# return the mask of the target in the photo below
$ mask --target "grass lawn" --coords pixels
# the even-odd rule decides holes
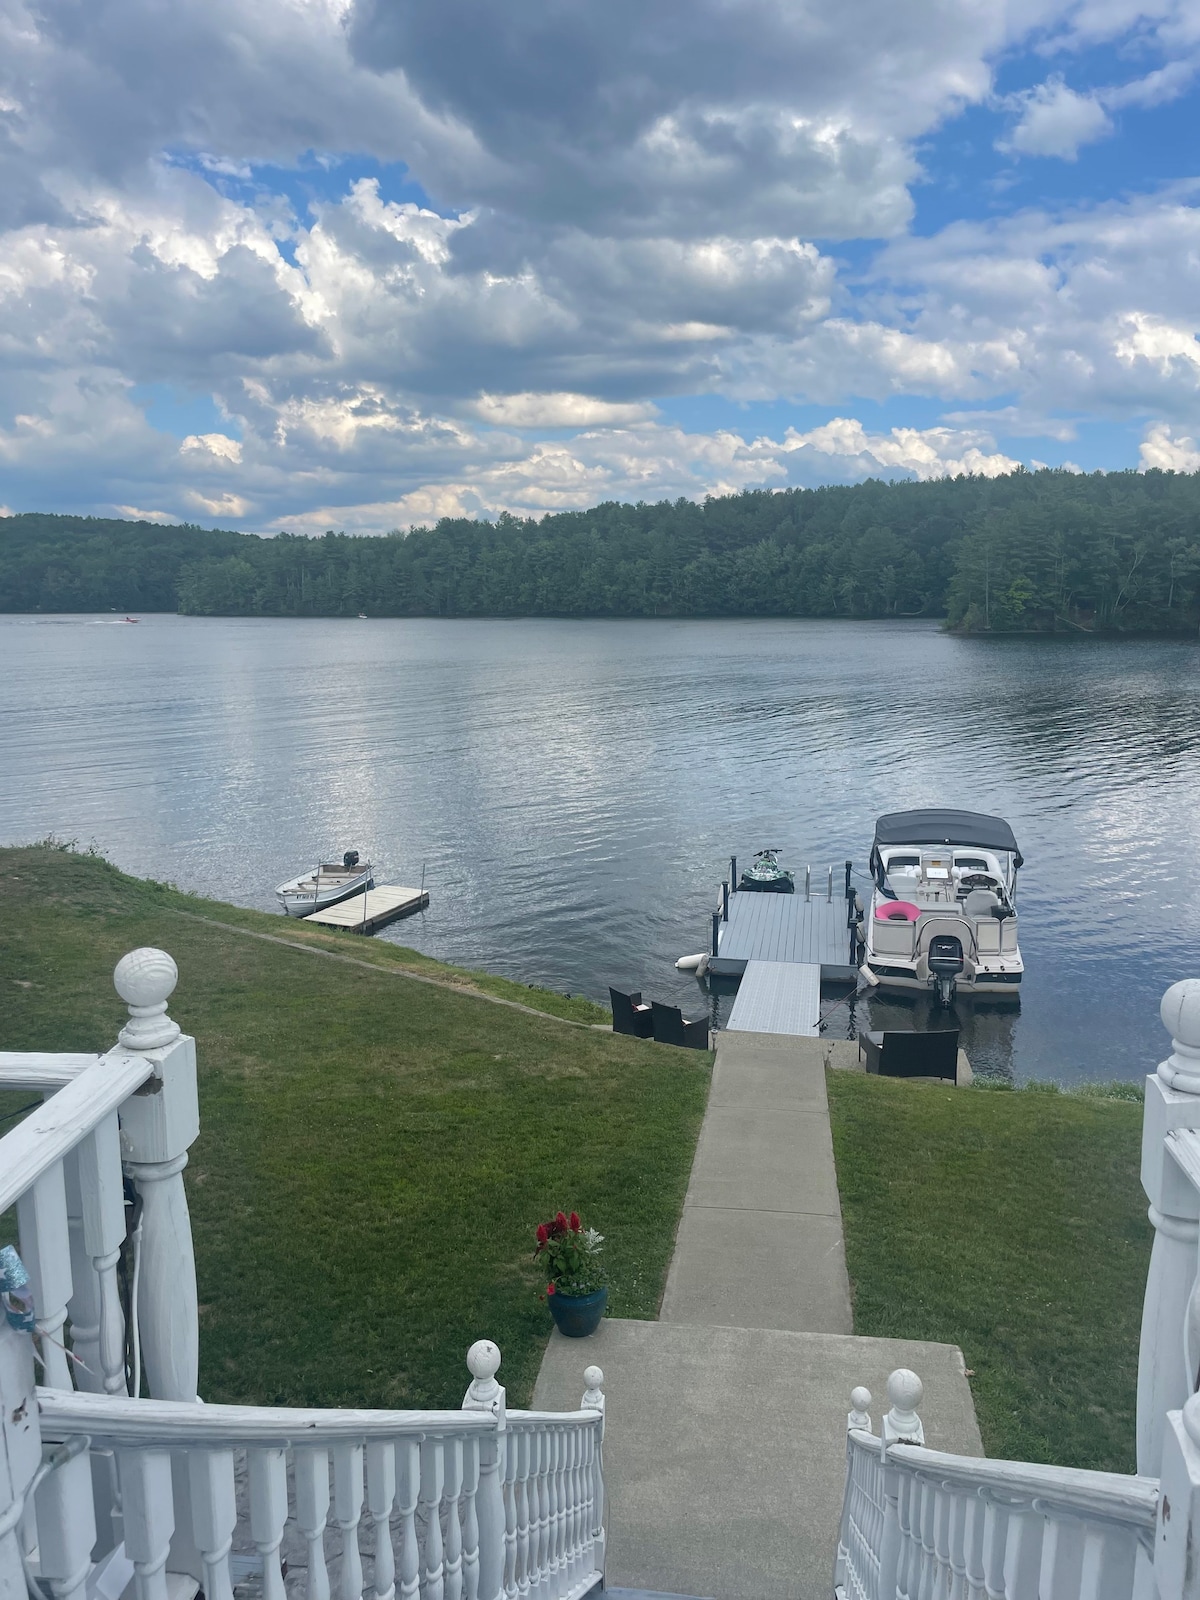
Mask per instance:
[[[707,1094],[710,1057],[578,1026],[608,1017],[593,1004],[442,966],[398,947],[197,899],[123,875],[99,858],[42,846],[0,850],[0,1049],[102,1050],[113,1045],[125,1011],[111,985],[112,968],[126,950],[149,943],[170,951],[181,971],[170,1014],[197,1039],[202,1127],[186,1175],[195,1235],[201,1308],[201,1391],[209,1401],[374,1406],[458,1405],[467,1382],[465,1350],[483,1335],[500,1344],[510,1404],[527,1405],[549,1327],[532,1258],[533,1227],[559,1207],[578,1210],[607,1237],[611,1315],[653,1318],[658,1308]],[[239,932],[259,931],[352,956],[352,965]],[[472,988],[572,1019],[577,1026],[482,1001]],[[444,979],[450,989],[406,980],[404,969]]]
[[[1139,1179],[1141,1105],[1065,1094],[955,1090],[831,1070],[827,1077],[856,1333],[954,1342],[964,1351],[986,1452],[994,1456],[1126,1472],[1133,1471],[1137,1350],[1151,1233]]]

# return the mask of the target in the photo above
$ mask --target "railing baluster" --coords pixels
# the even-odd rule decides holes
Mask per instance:
[[[127,1394],[125,1366],[125,1326],[116,1271],[125,1234],[125,1212],[118,1118],[115,1112],[106,1117],[77,1148],[77,1172],[83,1209],[83,1234],[99,1293],[98,1376],[104,1393]]]
[[[17,1200],[20,1253],[29,1273],[36,1312],[44,1387],[72,1390],[70,1365],[62,1340],[72,1289],[69,1234],[63,1164],[55,1161]]]
[[[166,1566],[175,1525],[172,1490],[171,1458],[168,1452],[159,1450],[120,1450],[117,1454],[126,1553],[133,1564],[136,1600],[168,1600]]]
[[[516,1550],[515,1575],[518,1600],[527,1600],[530,1593],[531,1544],[530,1525],[529,1480],[531,1440],[529,1428],[525,1428],[516,1433],[510,1433],[509,1450],[515,1465],[514,1493],[516,1525]]]
[[[556,1542],[556,1551],[558,1566],[558,1593],[565,1596],[568,1589],[568,1571],[569,1567],[567,1542],[568,1524],[568,1510],[566,1474],[567,1442],[566,1430],[560,1426],[554,1429],[555,1447]]]
[[[75,1600],[83,1595],[91,1566],[91,1553],[96,1537],[90,1464],[86,1454],[81,1454],[68,1461],[44,1480],[36,1495],[36,1518],[39,1544],[40,1570],[56,1600]]]
[[[460,1514],[463,1468],[461,1440],[449,1438],[444,1441],[443,1455],[445,1475],[444,1501],[446,1509],[445,1564],[445,1600],[462,1600],[462,1562],[463,1556]]]
[[[421,1590],[422,1600],[444,1600],[444,1551],[441,1527],[440,1509],[444,1483],[444,1461],[441,1438],[424,1439],[420,1446],[420,1499],[426,1515],[426,1522]]]
[[[191,1496],[192,1530],[204,1567],[204,1600],[234,1600],[229,1565],[229,1555],[237,1520],[233,1452],[229,1450],[189,1451],[188,1476]]]
[[[374,1525],[372,1549],[372,1588],[375,1600],[394,1600],[396,1569],[389,1524],[396,1493],[396,1446],[390,1441],[372,1441],[366,1447],[367,1506]]]
[[[420,1580],[420,1561],[415,1515],[420,1489],[420,1447],[417,1438],[405,1438],[398,1441],[396,1448],[397,1480],[397,1506],[400,1522],[399,1594],[402,1600],[412,1600],[419,1594]]]
[[[361,1444],[341,1444],[333,1451],[334,1503],[334,1519],[341,1532],[342,1540],[338,1587],[339,1600],[361,1600],[363,1589],[363,1573],[358,1535],[363,1505],[364,1448]]]
[[[325,1553],[325,1532],[330,1504],[329,1457],[325,1449],[307,1446],[295,1449],[295,1472],[296,1520],[307,1545],[308,1573],[306,1593],[307,1600],[330,1600],[330,1585]]]
[[[548,1498],[545,1480],[548,1443],[546,1433],[540,1429],[530,1440],[531,1456],[530,1481],[531,1497],[530,1506],[531,1528],[531,1592],[539,1600],[548,1600],[551,1593],[549,1578],[549,1553]]]
[[[505,1462],[501,1486],[505,1520],[503,1585],[505,1600],[515,1600],[518,1592],[517,1579],[517,1527],[516,1482],[519,1461],[521,1429],[514,1432],[510,1431],[506,1444]]]
[[[263,1561],[263,1600],[287,1600],[281,1562],[281,1546],[288,1514],[287,1467],[286,1452],[281,1448],[257,1448],[248,1451],[249,1496],[251,1537]]]
[[[479,1530],[476,1501],[479,1478],[479,1439],[469,1434],[463,1442],[463,1457],[464,1463],[462,1513],[463,1537],[463,1584],[464,1600],[479,1600]]]

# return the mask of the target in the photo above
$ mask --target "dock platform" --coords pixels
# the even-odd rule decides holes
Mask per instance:
[[[819,1037],[821,967],[817,965],[752,959],[747,964],[725,1030],[801,1037]]]
[[[859,970],[851,954],[846,901],[843,896],[806,898],[801,894],[789,895],[744,891],[729,894],[728,919],[719,922],[717,952],[709,960],[708,971],[717,976],[742,976],[750,961],[809,965],[819,968],[821,979],[827,982],[854,982]]]
[[[299,920],[314,924],[369,934],[393,921],[428,907],[430,896],[424,889],[387,885],[382,885],[351,897],[321,911],[312,913]]]

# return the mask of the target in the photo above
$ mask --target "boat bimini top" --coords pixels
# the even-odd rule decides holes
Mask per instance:
[[[989,815],[949,809],[932,808],[889,814],[878,818],[871,854],[871,865],[873,873],[881,867],[879,846],[908,845],[947,845],[970,846],[1012,854],[1014,868],[1020,868],[1024,863],[1012,829],[1003,819]]]

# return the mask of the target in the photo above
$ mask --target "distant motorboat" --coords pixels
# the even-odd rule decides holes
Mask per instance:
[[[340,864],[320,864],[294,879],[278,887],[276,894],[283,910],[288,916],[303,917],[336,904],[374,887],[373,870],[370,863],[361,863],[358,851],[347,851]]]
[[[794,876],[792,872],[781,867],[778,862],[779,848],[756,851],[753,865],[743,872],[737,888],[744,891],[784,893],[794,893]]]

